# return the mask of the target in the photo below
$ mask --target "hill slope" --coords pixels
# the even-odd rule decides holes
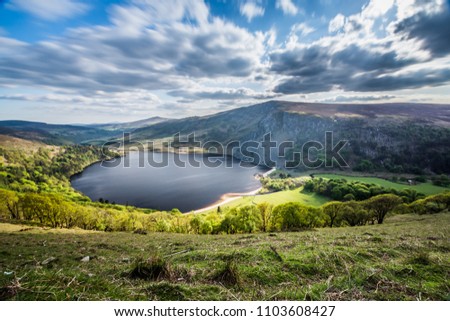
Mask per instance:
[[[306,232],[245,235],[196,235],[157,233],[142,235],[120,232],[94,232],[77,230],[51,229],[0,223],[0,241],[4,246],[0,252],[0,270],[14,273],[0,273],[0,299],[19,300],[281,300],[448,300],[448,276],[449,248],[448,238],[450,213],[433,215],[402,215],[389,218],[385,224],[342,228],[327,228]],[[145,268],[161,268],[155,258],[161,256],[165,272],[152,278],[152,274],[145,274]],[[231,272],[224,278],[227,262],[233,262]],[[79,262],[86,255],[90,262]],[[143,272],[132,274],[140,266]]]

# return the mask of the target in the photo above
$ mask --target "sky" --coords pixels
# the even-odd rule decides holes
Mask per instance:
[[[337,103],[378,103],[401,102],[424,103],[450,103],[450,0],[166,0],[0,0],[0,119],[15,119],[62,123],[91,123],[124,122],[157,116],[175,118],[205,115],[275,99],[304,102]]]

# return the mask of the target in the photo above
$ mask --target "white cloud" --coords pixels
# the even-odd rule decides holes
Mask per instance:
[[[430,1],[410,0],[394,0],[397,8],[397,19],[402,20],[415,15],[419,13],[433,14],[447,9],[445,7],[446,5],[446,0],[434,0]]]
[[[376,102],[384,101],[388,101],[393,99],[397,97],[393,95],[339,95],[331,98],[328,98],[317,100],[317,102],[344,103],[342,102],[363,102],[378,101]]]
[[[247,18],[248,22],[252,22],[253,18],[260,16],[263,16],[265,11],[264,8],[256,4],[255,2],[250,1],[242,4],[241,3],[240,9],[240,13]]]
[[[203,22],[197,24],[187,21],[186,17],[193,15],[188,5],[183,6],[184,13],[175,12],[172,16],[164,18],[175,20],[170,23],[160,20],[155,22],[145,21],[146,14],[163,17],[168,11],[168,6],[149,6],[145,3],[138,6],[130,5],[113,7],[111,11],[111,19],[114,25],[89,27],[73,29],[60,38],[38,43],[21,43],[5,37],[0,38],[0,42],[13,48],[6,49],[0,46],[0,83],[10,83],[13,78],[15,83],[27,85],[32,84],[60,88],[76,88],[84,90],[124,91],[135,88],[148,89],[168,89],[190,83],[197,79],[212,79],[224,77],[246,78],[251,77],[254,71],[261,68],[260,58],[265,52],[264,42],[267,38],[261,33],[254,34],[220,18],[209,19],[203,14],[194,18]],[[131,23],[132,17],[142,17],[137,24]],[[187,5],[192,1],[186,0]],[[49,65],[46,61],[53,61]]]
[[[141,28],[153,24],[181,22],[184,18],[191,23],[196,23],[202,25],[206,24],[208,22],[209,12],[208,8],[203,1],[193,0],[178,0],[164,1],[142,0],[131,0],[131,5],[115,5],[110,9],[112,22],[117,25],[125,26],[128,24],[135,28]]]
[[[287,39],[281,39],[274,27],[264,32],[248,30],[222,18],[211,16],[204,1],[191,0],[156,1],[152,0],[129,0],[121,4],[111,5],[107,12],[111,23],[66,30],[61,36],[49,38],[45,41],[29,43],[10,38],[8,34],[0,35],[0,85],[4,90],[0,97],[11,105],[56,106],[61,109],[84,108],[102,113],[145,114],[150,110],[165,116],[172,112],[179,116],[203,114],[275,97],[303,99],[300,95],[307,93],[312,100],[336,96],[334,101],[360,101],[398,99],[384,95],[395,90],[424,90],[450,83],[450,57],[443,48],[449,48],[448,42],[442,41],[445,29],[433,13],[443,8],[443,0],[388,0],[384,2],[372,0],[357,13],[347,17],[338,13],[328,24],[329,34],[310,42],[306,36],[316,31],[315,36],[320,36],[319,32],[305,22],[292,25]],[[263,0],[248,0],[241,8],[249,21],[264,15]],[[432,21],[425,30],[415,28],[415,34],[409,31],[422,21]],[[438,10],[429,3],[440,3]],[[440,54],[441,60],[436,59],[436,53]],[[408,17],[412,19],[400,25]],[[28,94],[42,92],[49,94]]]
[[[301,36],[306,36],[317,30],[304,23],[299,23],[301,24],[296,24],[292,26],[291,31],[291,32],[296,33],[300,33]]]
[[[85,4],[75,0],[11,0],[8,4],[8,8],[15,10],[22,11],[26,12],[30,14],[38,17],[45,20],[56,20],[64,18],[68,18],[76,16],[85,13],[89,8],[89,6]]]
[[[376,18],[384,15],[394,6],[395,0],[371,0],[363,9],[361,15],[365,18]]]
[[[248,88],[203,88],[199,89],[186,89],[169,91],[168,95],[175,97],[181,97],[185,99],[200,100],[225,100],[248,99],[272,99],[280,95],[268,92],[266,93],[260,93]]]
[[[276,3],[276,8],[282,10],[284,14],[292,15],[296,15],[299,11],[299,10],[295,4],[290,0],[277,0]]]
[[[8,92],[1,99],[23,104],[67,108],[87,106],[92,109],[116,111],[127,109],[131,112],[145,111],[152,108],[156,111],[161,106],[172,106],[174,98],[166,95],[167,91],[196,88],[195,101],[176,108],[192,108],[191,112],[201,111],[203,101],[211,103],[209,99],[201,98],[208,96],[214,97],[214,92],[208,91],[203,84],[222,83],[221,91],[216,91],[217,97],[234,97],[238,100],[254,100],[264,96],[264,90],[246,91],[246,82],[254,82],[256,76],[264,73],[264,65],[261,61],[269,43],[274,44],[276,37],[275,30],[267,33],[257,32],[253,33],[232,23],[210,15],[206,3],[195,0],[177,0],[178,6],[171,2],[136,1],[121,5],[113,5],[108,11],[111,24],[70,29],[61,36],[38,42],[28,43],[0,36],[0,88],[13,84],[19,87],[48,92],[48,95],[30,95],[26,89],[19,96]],[[164,102],[159,101],[158,96],[164,98]],[[232,98],[224,98],[231,102]]]
[[[152,105],[156,105],[161,103],[159,97],[154,94],[144,90],[134,90],[129,92],[124,92],[108,93],[101,91],[97,91],[88,95],[83,95],[71,93],[53,93],[37,95],[38,94],[14,94],[0,95],[0,100],[12,100],[36,102],[77,105],[85,106],[104,107],[111,109],[129,108],[134,110],[147,108]]]
[[[390,9],[394,8],[395,0],[370,0],[362,9],[359,13],[351,15],[347,17],[340,13],[335,16],[329,23],[328,32],[333,33],[342,30],[346,33],[359,32],[371,33],[375,20],[381,17],[385,16]]]
[[[336,32],[340,30],[344,27],[345,23],[345,16],[340,13],[336,15],[329,23],[328,31],[331,33]]]
[[[278,77],[273,92],[287,94],[328,92],[335,90],[361,92],[385,92],[391,90],[403,90],[409,88],[421,88],[447,85],[450,81],[450,67],[448,63],[450,47],[445,40],[449,38],[446,26],[448,19],[448,8],[443,5],[437,10],[429,5],[433,1],[415,0],[415,5],[426,11],[403,20],[397,20],[387,12],[395,13],[394,1],[387,1],[385,5],[378,1],[372,0],[368,5],[362,8],[361,12],[347,17],[339,13],[329,24],[329,32],[344,31],[333,35],[323,37],[309,44],[292,35],[284,46],[270,52],[270,70]],[[373,28],[378,19],[387,17],[395,19],[385,29],[386,33],[376,33]],[[442,61],[438,62],[440,57],[444,57]]]

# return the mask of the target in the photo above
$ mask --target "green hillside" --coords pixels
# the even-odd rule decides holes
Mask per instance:
[[[329,228],[297,233],[267,233],[252,235],[185,235],[162,233],[143,235],[127,233],[112,233],[59,229],[47,229],[22,225],[0,224],[0,272],[0,299],[19,300],[311,300],[448,300],[450,258],[449,253],[450,213],[419,216],[403,215],[390,218],[382,225],[329,229]],[[87,255],[90,261],[81,262]]]

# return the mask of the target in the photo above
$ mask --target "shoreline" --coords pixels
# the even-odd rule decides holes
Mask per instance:
[[[219,200],[212,204],[199,209],[183,213],[183,214],[187,215],[188,214],[199,214],[213,209],[231,202],[235,200],[239,199],[245,196],[254,196],[258,194],[258,192],[263,188],[261,187],[257,189],[249,192],[237,193],[227,193],[222,195]],[[268,176],[276,170],[276,168],[272,168],[266,172],[262,174],[262,177],[266,177]]]

